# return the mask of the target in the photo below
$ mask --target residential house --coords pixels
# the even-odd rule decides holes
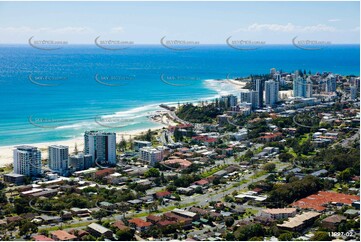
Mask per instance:
[[[64,230],[57,230],[50,233],[51,234],[51,238],[57,241],[73,241],[78,238],[77,237],[71,234]]]
[[[96,237],[100,237],[102,236],[109,239],[113,238],[113,233],[112,231],[108,229],[103,226],[96,223],[92,223],[87,226],[87,228],[88,232],[92,235]]]
[[[321,221],[321,226],[330,230],[335,231],[340,223],[344,221],[346,221],[346,217],[339,215],[332,215],[326,218]]]
[[[136,229],[137,231],[142,232],[147,231],[152,225],[152,223],[150,222],[145,221],[139,218],[133,218],[128,221],[130,226]]]

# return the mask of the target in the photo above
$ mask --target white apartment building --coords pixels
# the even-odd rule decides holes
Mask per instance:
[[[25,146],[17,146],[13,151],[13,159],[14,173],[32,177],[36,176],[41,174],[42,167],[41,158],[41,152],[37,147],[29,146],[23,145]]]
[[[265,82],[265,102],[266,106],[273,106],[278,102],[279,88],[279,83],[274,81],[275,80],[269,80]]]
[[[68,169],[68,162],[69,148],[68,146],[56,145],[52,145],[48,147],[48,165],[50,169],[54,172],[61,174],[59,175],[64,175],[64,174]]]
[[[139,156],[140,160],[147,162],[149,162],[149,165],[152,166],[161,161],[162,161],[163,157],[163,152],[160,150],[150,147],[144,147],[140,149]]]
[[[290,217],[294,217],[295,216],[297,212],[296,208],[279,208],[277,209],[266,209],[262,210],[262,216],[274,219],[276,220],[281,219],[286,219]]]
[[[116,134],[112,132],[90,131],[86,131],[84,135],[84,153],[92,155],[93,162],[97,161],[97,162],[101,163],[106,162],[112,165],[116,165]]]

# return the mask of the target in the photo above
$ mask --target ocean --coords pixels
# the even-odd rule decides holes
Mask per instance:
[[[256,50],[242,51],[219,45],[198,46],[188,51],[175,51],[159,46],[134,46],[125,50],[111,51],[88,45],[69,45],[57,50],[48,51],[36,49],[26,45],[0,45],[0,146],[67,140],[81,136],[85,130],[106,130],[119,132],[160,127],[160,125],[149,120],[148,116],[161,109],[158,105],[162,103],[172,104],[213,98],[222,94],[236,92],[232,84],[218,81],[228,76],[235,77],[269,73],[270,68],[290,72],[300,69],[314,73],[326,71],[344,75],[360,75],[360,45],[332,45],[320,50],[311,51],[298,49],[291,45],[275,45],[265,46]]]

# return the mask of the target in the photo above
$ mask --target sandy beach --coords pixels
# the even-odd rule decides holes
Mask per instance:
[[[80,137],[68,140],[51,142],[35,143],[20,144],[11,146],[4,146],[0,147],[0,167],[8,165],[13,162],[13,150],[15,146],[22,145],[29,145],[37,147],[41,150],[42,159],[48,159],[48,145],[64,145],[69,147],[69,154],[73,153],[76,144],[78,151],[83,151],[84,147],[84,137]],[[143,129],[141,130],[136,130],[127,132],[117,133],[117,144],[123,137],[126,141],[142,133],[147,131],[149,129]],[[168,118],[162,115],[160,119],[165,123],[172,123],[172,121],[168,121]],[[158,128],[154,129],[151,129],[152,131],[160,129]],[[166,127],[166,125],[163,126]]]
[[[8,146],[4,146],[0,147],[0,167],[13,163],[13,150],[15,146],[20,145],[29,145],[37,147],[41,150],[42,154],[42,159],[48,159],[48,145],[64,145],[69,147],[69,154],[73,153],[76,144],[78,151],[83,151],[84,147],[84,138],[81,136],[76,138],[68,140],[37,143],[32,143],[20,144]],[[168,110],[161,110],[149,117],[150,120],[159,124],[160,124],[160,127],[152,130],[158,130],[163,127],[173,126],[177,124],[172,118]],[[135,130],[121,133],[117,133],[117,143],[123,138],[127,140],[141,134],[143,132],[145,132],[149,129],[144,129],[140,130]],[[227,82],[235,86],[238,90],[243,88],[247,84],[244,82],[231,79],[226,79],[222,82]],[[194,104],[197,105],[197,103]]]

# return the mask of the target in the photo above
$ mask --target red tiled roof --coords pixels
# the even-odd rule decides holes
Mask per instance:
[[[354,201],[358,201],[360,196],[344,194],[340,193],[323,191],[320,191],[317,193],[309,196],[305,198],[299,200],[291,204],[293,206],[301,208],[306,208],[313,209],[318,211],[322,211],[326,209],[324,206],[332,202],[341,203],[350,205]]]
[[[107,169],[100,170],[96,172],[95,173],[96,176],[104,176],[108,174],[114,173],[115,171],[115,169],[113,168],[105,168]]]
[[[162,162],[167,165],[178,164],[182,167],[189,167],[192,163],[190,161],[183,159],[172,159],[168,160]]]
[[[199,180],[195,182],[194,183],[194,184],[201,185],[205,185],[209,183],[206,179],[202,179],[200,180]]]
[[[36,241],[54,241],[54,240],[50,238],[43,235],[35,235],[31,237]]]
[[[152,215],[149,215],[145,218],[148,220],[154,221],[155,222],[159,222],[161,219],[161,217],[157,216],[150,214]]]
[[[128,221],[129,223],[134,224],[138,227],[148,227],[152,225],[152,223],[148,222],[145,221],[139,218],[134,218]]]
[[[259,192],[263,191],[263,189],[261,188],[254,188],[253,191],[258,193]]]
[[[331,216],[330,216],[326,218],[323,220],[322,221],[322,222],[335,223],[333,224],[339,223],[347,219],[346,218],[346,217],[338,215],[333,215]]]
[[[176,223],[175,221],[164,220],[157,223],[159,226],[165,226],[177,224]]]
[[[205,136],[196,136],[192,137],[193,140],[204,141],[202,142],[212,143],[217,141],[217,140],[216,138],[212,138]]]
[[[72,235],[67,232],[63,230],[58,230],[51,232],[52,236],[54,236],[61,241],[64,241],[73,240],[77,238],[76,236]]]
[[[259,137],[261,139],[270,139],[282,136],[282,133],[278,132],[269,134]]]
[[[86,231],[81,229],[78,230],[72,229],[68,231],[70,234],[75,235],[75,231],[77,231],[78,236],[76,237],[81,237],[85,235],[90,234]]]
[[[163,191],[159,192],[156,192],[156,196],[159,197],[163,197],[171,195],[172,194],[168,191]]]
[[[118,228],[120,230],[125,230],[129,229],[129,227],[125,225],[122,221],[119,220],[115,222],[111,225],[114,227]]]

